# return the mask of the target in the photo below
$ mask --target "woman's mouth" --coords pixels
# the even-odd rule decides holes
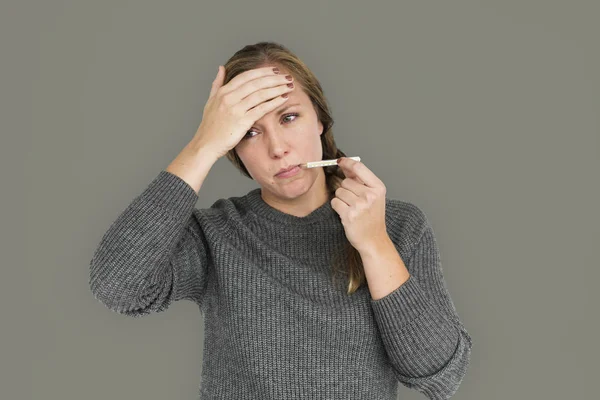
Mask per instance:
[[[275,176],[279,178],[287,178],[295,175],[299,172],[301,168],[299,166],[295,166],[295,167],[287,171],[276,174]]]

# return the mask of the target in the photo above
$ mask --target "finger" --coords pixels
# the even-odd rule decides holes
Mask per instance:
[[[218,89],[222,86],[224,77],[224,74],[222,74],[222,70],[221,65],[219,65],[218,70],[217,76],[215,78],[212,83],[211,90],[208,98],[212,98],[216,93]]]
[[[341,187],[336,190],[335,194],[337,198],[341,200],[345,203],[350,206],[355,205],[358,199],[358,196],[353,192],[345,188]]]
[[[334,197],[331,201],[331,205],[335,212],[336,211],[340,216],[344,216],[347,212],[350,207],[343,201],[336,197]]]
[[[245,71],[236,76],[229,81],[227,85],[227,93],[231,92],[237,89],[244,84],[254,79],[270,75],[274,76],[278,75],[274,73],[272,66],[267,67],[257,68]]]
[[[358,196],[362,196],[369,188],[357,177],[348,177],[341,182],[341,187],[342,187],[352,192]]]
[[[359,183],[364,186],[367,186],[364,181],[360,178],[357,172],[352,168],[354,167],[350,167],[346,164],[340,166],[342,169],[346,177],[353,180],[355,182]]]
[[[347,177],[349,175],[355,178],[366,186],[374,188],[378,186],[381,182],[379,178],[363,163],[359,161],[356,161],[347,157],[342,157],[338,164],[343,170],[344,173]]]

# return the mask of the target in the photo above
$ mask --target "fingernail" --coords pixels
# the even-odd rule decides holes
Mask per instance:
[[[337,163],[337,164],[341,164],[340,163],[342,159],[343,158],[338,158]]]

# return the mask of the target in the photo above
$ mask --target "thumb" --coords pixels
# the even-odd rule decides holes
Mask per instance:
[[[212,98],[220,87],[223,86],[224,74],[222,71],[224,71],[224,68],[221,68],[221,65],[219,65],[218,70],[217,76],[215,78],[212,83],[211,90],[208,98]]]

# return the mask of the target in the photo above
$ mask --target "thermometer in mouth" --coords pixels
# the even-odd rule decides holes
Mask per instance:
[[[304,163],[299,165],[299,167],[304,168],[309,168],[322,167],[334,165],[337,165],[337,160],[339,159],[331,159],[329,160],[325,160],[310,162]],[[357,157],[345,157],[352,159],[356,161],[360,161],[360,157],[356,156]]]

